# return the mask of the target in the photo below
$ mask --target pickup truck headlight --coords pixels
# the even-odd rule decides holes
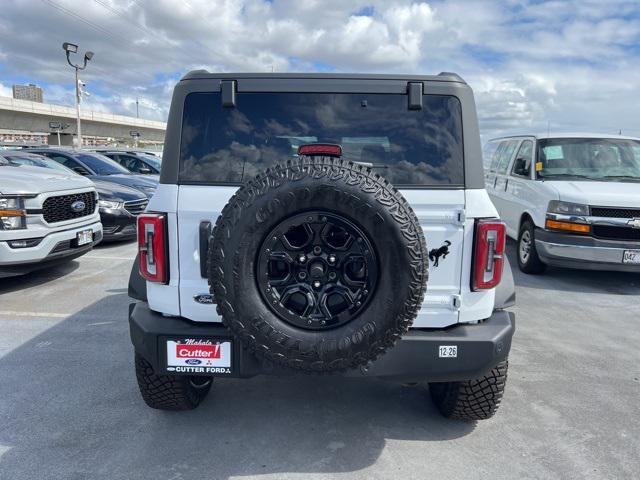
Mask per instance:
[[[548,213],[553,213],[565,215],[588,216],[589,214],[589,206],[587,205],[561,201],[553,200],[549,202],[548,209]]]
[[[100,209],[118,209],[122,206],[122,202],[103,200],[98,200],[98,205]]]
[[[0,230],[9,230],[26,229],[26,212],[22,198],[12,197],[0,197]]]

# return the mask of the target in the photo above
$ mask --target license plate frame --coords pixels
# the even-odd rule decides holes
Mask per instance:
[[[207,336],[173,336],[169,337],[161,337],[159,346],[161,369],[169,375],[206,376],[221,376],[226,377],[233,376],[235,372],[234,363],[235,347],[233,339],[229,337]]]
[[[80,247],[89,244],[93,242],[93,230],[89,229],[88,230],[84,230],[76,233],[76,243],[77,247]]]
[[[623,251],[622,259],[622,263],[628,265],[640,265],[640,249],[631,249]]]

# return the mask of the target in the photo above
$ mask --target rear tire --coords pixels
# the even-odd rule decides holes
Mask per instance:
[[[140,391],[145,402],[148,406],[155,409],[177,411],[195,409],[207,395],[211,387],[212,379],[205,377],[172,376],[166,375],[159,375],[155,373],[151,364],[136,352],[135,359],[135,367],[137,380]]]
[[[542,273],[546,270],[546,266],[542,261],[538,255],[535,243],[535,227],[531,220],[525,220],[522,225],[519,232],[517,247],[517,255],[518,265],[521,271],[528,274],[538,274]]]
[[[508,360],[501,362],[486,375],[478,379],[459,382],[453,382],[433,383],[429,384],[429,390],[434,403],[443,416],[454,419],[473,421],[491,418],[496,412],[502,398],[506,384]]]

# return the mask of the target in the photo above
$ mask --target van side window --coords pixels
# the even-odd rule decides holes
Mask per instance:
[[[484,169],[489,172],[492,162],[495,157],[496,152],[500,142],[493,140],[495,141],[490,141],[485,144],[483,151],[483,159]]]
[[[505,149],[508,142],[506,141],[502,141],[498,146],[495,152],[491,161],[490,167],[490,171],[495,172],[497,169],[502,153]]]
[[[508,140],[500,154],[496,168],[496,172],[502,174],[506,173],[508,166],[513,154],[515,149],[518,144],[519,140]]]
[[[529,178],[531,173],[531,169],[533,149],[533,142],[529,140],[524,140],[521,145],[516,156],[512,170],[513,175],[525,177]]]

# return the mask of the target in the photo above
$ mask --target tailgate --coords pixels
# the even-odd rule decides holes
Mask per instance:
[[[465,190],[434,190],[412,189],[401,191],[414,210],[425,232],[428,250],[434,253],[430,262],[429,281],[425,301],[413,327],[441,327],[457,323],[460,309],[460,288],[463,262],[464,218]],[[178,203],[178,231],[180,279],[179,287],[181,315],[194,321],[220,321],[214,305],[197,303],[195,297],[210,292],[207,281],[200,273],[199,226],[202,221],[215,222],[222,209],[235,191],[236,187],[183,186],[179,186]]]

